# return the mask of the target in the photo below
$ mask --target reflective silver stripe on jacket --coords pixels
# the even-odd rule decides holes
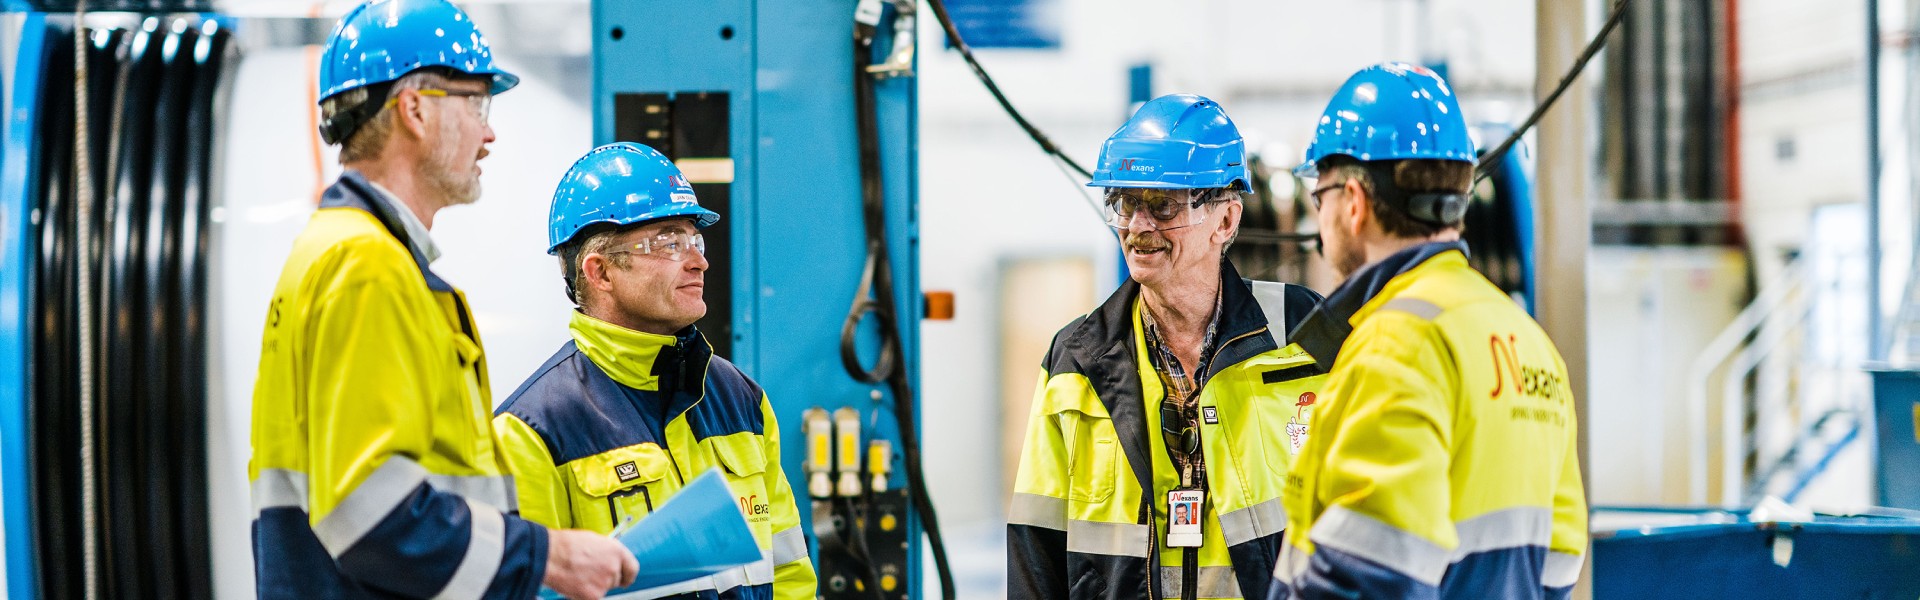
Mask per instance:
[[[1008,522],[1012,525],[1025,525],[1060,531],[1066,531],[1066,515],[1068,506],[1066,499],[1027,493],[1014,493],[1011,498],[1008,511]]]
[[[1332,506],[1324,513],[1309,533],[1309,539],[1315,544],[1366,559],[1424,584],[1437,587],[1450,563],[1451,551],[1418,536],[1342,506]]]
[[[1235,573],[1230,566],[1209,566],[1198,568],[1196,598],[1243,598]],[[1161,567],[1162,595],[1168,598],[1180,598],[1183,591],[1184,575],[1182,567]]]
[[[1550,545],[1553,514],[1550,509],[1535,507],[1520,507],[1494,511],[1456,523],[1455,527],[1460,545],[1451,553],[1449,562],[1458,562],[1474,554],[1502,549],[1531,546],[1546,547]]]
[[[313,527],[313,531],[330,555],[337,559],[389,514],[426,480],[427,471],[416,462],[404,456],[394,455],[375,470]]]
[[[1542,586],[1553,588],[1562,588],[1574,585],[1578,580],[1584,561],[1583,555],[1549,551],[1547,555],[1542,574]]]
[[[808,543],[800,527],[794,526],[779,532],[773,535],[771,552],[772,556],[772,565],[779,566],[810,557]]]
[[[1148,525],[1069,520],[1067,524],[1067,548],[1068,552],[1147,558],[1150,546]]]
[[[254,518],[258,518],[263,510],[278,508],[297,508],[306,511],[309,490],[307,474],[289,469],[261,469],[257,477],[249,484],[254,513]]]
[[[1225,542],[1230,547],[1283,532],[1287,524],[1287,516],[1280,498],[1274,498],[1246,508],[1220,514],[1218,519]]]
[[[467,499],[476,500],[491,506],[497,510],[510,513],[517,512],[517,490],[510,475],[488,476],[482,475],[464,476],[429,474],[426,478],[428,484],[439,491],[455,494]]]
[[[449,581],[436,598],[447,600],[477,600],[483,597],[499,570],[504,555],[505,521],[499,509],[473,498],[465,498],[469,509],[471,534],[465,554]]]

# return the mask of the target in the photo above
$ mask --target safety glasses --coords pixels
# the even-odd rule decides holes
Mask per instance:
[[[458,97],[466,99],[470,107],[482,123],[488,122],[489,117],[492,94],[486,91],[467,91],[425,88],[413,90],[422,96],[439,97]],[[397,95],[386,102],[385,107],[390,108],[398,104]]]
[[[626,246],[616,248],[602,253],[603,255],[626,254],[638,254],[659,256],[675,261],[683,261],[692,254],[704,256],[706,248],[702,234],[682,231],[669,231],[660,233],[650,238],[645,238]]]
[[[1210,190],[1176,189],[1108,188],[1105,195],[1104,212],[1109,227],[1123,230],[1133,228],[1137,214],[1145,212],[1151,230],[1166,231],[1197,225],[1204,217],[1206,213],[1200,209],[1214,199]]]
[[[1194,455],[1200,451],[1200,433],[1197,416],[1192,410],[1183,410],[1176,402],[1162,401],[1160,409],[1161,428],[1167,447],[1174,452],[1183,455]]]

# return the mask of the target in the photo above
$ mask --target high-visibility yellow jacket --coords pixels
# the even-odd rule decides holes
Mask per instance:
[[[514,516],[514,488],[496,452],[489,420],[490,397],[482,349],[463,295],[426,268],[424,258],[409,249],[397,212],[356,172],[348,172],[331,188],[295,243],[270,303],[254,397],[250,470],[258,595],[263,598],[528,598],[538,590],[546,564],[547,530]]]
[[[1543,330],[1505,294],[1468,266],[1463,243],[1453,242],[1417,245],[1363,269],[1333,294],[1291,337],[1331,372],[1309,439],[1294,463],[1286,499],[1291,528],[1270,598],[1563,598],[1577,579],[1587,539],[1587,512],[1579,473],[1573,397],[1563,361]]]
[[[1101,308],[1067,325],[1054,339],[1036,392],[1009,512],[1009,597],[1013,599],[1122,599],[1179,598],[1189,586],[1198,598],[1264,598],[1286,520],[1280,499],[1291,451],[1287,425],[1300,420],[1324,377],[1313,372],[1313,360],[1297,347],[1277,345],[1288,326],[1302,319],[1318,300],[1318,295],[1300,286],[1245,282],[1225,260],[1215,360],[1199,395],[1202,446],[1209,490],[1202,513],[1204,542],[1188,564],[1187,549],[1164,547],[1168,519],[1166,494],[1179,485],[1160,428],[1160,404],[1166,393],[1148,357],[1142,334],[1139,285],[1129,280]]]
[[[815,597],[816,579],[794,499],[780,463],[778,425],[771,405],[761,388],[726,359],[713,355],[704,337],[692,326],[677,337],[633,331],[575,312],[570,327],[572,338],[497,409],[495,430],[519,489],[522,515],[547,526],[608,532],[626,519],[641,520],[707,469],[721,467],[762,549],[764,557],[756,563],[693,582],[621,595],[622,599],[668,597],[691,600],[801,600]]]

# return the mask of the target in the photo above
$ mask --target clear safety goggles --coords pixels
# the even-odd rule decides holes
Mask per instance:
[[[699,233],[690,233],[682,231],[669,231],[660,233],[650,238],[644,238],[631,244],[618,247],[602,253],[606,255],[623,254],[638,254],[659,256],[675,261],[684,261],[692,254],[705,255],[706,248],[703,235]]]
[[[1138,224],[1149,230],[1165,231],[1189,227],[1200,223],[1207,213],[1202,208],[1216,200],[1214,190],[1123,188],[1106,188],[1103,210],[1108,226],[1116,229],[1131,230]]]
[[[482,123],[486,123],[489,119],[492,94],[487,91],[463,91],[428,88],[414,90],[420,95],[434,97],[459,97],[466,100],[470,108]],[[385,108],[390,108],[398,104],[397,96],[386,101]]]

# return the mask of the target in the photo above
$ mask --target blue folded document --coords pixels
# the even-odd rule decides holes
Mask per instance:
[[[763,554],[720,471],[716,468],[708,471],[686,486],[650,515],[610,534],[630,550],[637,559],[639,571],[634,584],[610,591],[609,596],[639,592],[632,597],[655,597],[717,587],[716,583],[744,584],[747,580],[744,566],[761,561]],[[542,588],[542,598],[561,598],[557,593]]]

